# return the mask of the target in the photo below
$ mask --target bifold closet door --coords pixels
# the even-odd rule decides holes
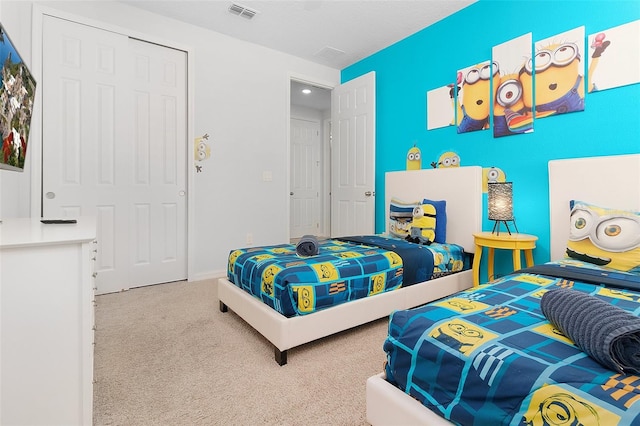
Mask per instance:
[[[125,35],[45,15],[43,19],[43,150],[43,217],[96,216],[98,248],[96,259],[97,293],[107,293],[129,288],[185,279],[187,274],[186,237],[186,53],[181,51],[134,39]]]

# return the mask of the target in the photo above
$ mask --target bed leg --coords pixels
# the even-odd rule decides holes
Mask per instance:
[[[287,350],[281,351],[276,347],[277,348],[274,348],[276,362],[281,366],[287,364]]]
[[[224,313],[227,312],[228,312],[228,308],[226,304],[225,304],[221,301],[219,301],[219,310]]]

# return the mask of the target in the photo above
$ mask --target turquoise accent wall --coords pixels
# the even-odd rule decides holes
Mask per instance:
[[[514,213],[519,232],[538,235],[539,240],[534,256],[537,263],[549,260],[548,177],[547,162],[552,159],[635,153],[640,153],[640,84],[636,84],[587,94],[585,98],[585,111],[555,116],[535,121],[534,133],[494,139],[492,129],[459,134],[454,126],[426,131],[426,92],[454,82],[457,70],[491,59],[492,47],[531,32],[533,43],[580,26],[585,26],[585,36],[640,19],[640,0],[509,1],[505,0],[480,0],[461,11],[342,70],[341,79],[345,82],[371,71],[376,71],[377,128],[376,133],[376,233],[385,230],[384,177],[386,171],[406,170],[406,152],[416,143],[422,153],[422,168],[428,168],[443,152],[454,151],[460,155],[462,166],[500,167],[514,184]],[[494,224],[487,219],[485,194],[483,228],[489,232]],[[618,191],[624,190],[624,183],[620,183]]]

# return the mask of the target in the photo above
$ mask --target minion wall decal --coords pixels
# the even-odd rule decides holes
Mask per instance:
[[[457,97],[457,109],[456,113],[457,133],[464,133],[473,131],[482,130],[489,128],[489,119],[491,107],[491,100],[500,82],[499,67],[497,62],[486,61],[461,71],[463,78],[461,88],[458,92]]]
[[[406,170],[420,170],[422,167],[422,163],[421,152],[419,148],[415,145],[411,148],[410,148],[407,154],[406,163]]]
[[[482,168],[482,182],[483,192],[487,194],[488,188],[488,183],[506,182],[506,174],[499,168],[491,166],[493,167]]]
[[[442,154],[439,158],[437,162],[431,162],[431,166],[434,168],[443,168],[460,167],[460,156],[454,152],[449,151]]]
[[[194,139],[194,158],[196,162],[201,162],[206,160],[210,158],[211,152],[209,144],[207,142],[209,138],[209,134],[205,134],[202,136]],[[195,163],[196,171],[199,174],[202,170],[202,166]]]

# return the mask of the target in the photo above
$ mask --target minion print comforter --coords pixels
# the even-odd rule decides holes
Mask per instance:
[[[346,302],[383,293],[430,279],[434,274],[451,273],[461,270],[465,267],[463,247],[455,245],[440,245],[424,246],[399,239],[382,236],[364,236],[320,241],[318,255],[306,257],[297,255],[294,243],[234,250],[229,253],[227,275],[229,281],[246,291],[286,317],[305,315]]]
[[[635,315],[640,316],[640,275],[630,273],[604,274],[591,266],[584,268],[559,261],[544,264],[544,274],[535,273],[535,268],[519,271],[488,284],[467,290],[416,309],[394,312],[390,319],[388,336],[383,345],[387,358],[385,370],[387,380],[434,412],[456,424],[467,425],[640,425],[640,376],[608,369],[578,347],[546,319],[539,305],[542,295],[554,289],[568,288],[588,294]]]

